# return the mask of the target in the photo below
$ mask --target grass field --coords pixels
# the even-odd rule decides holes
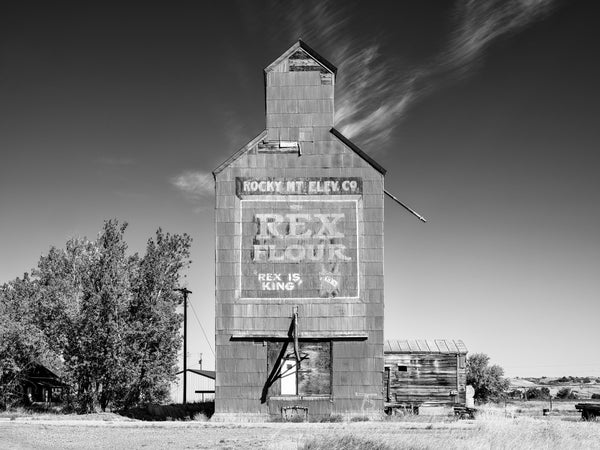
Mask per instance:
[[[600,422],[582,422],[573,407],[574,402],[562,403],[548,416],[542,416],[543,402],[526,402],[526,405],[512,404],[482,407],[477,419],[460,421],[450,417],[428,416],[399,417],[378,421],[327,423],[213,423],[200,420],[157,422],[140,421],[111,414],[84,416],[56,416],[40,414],[33,416],[0,416],[0,448],[25,449],[67,448],[136,448],[263,449],[368,449],[600,449]]]

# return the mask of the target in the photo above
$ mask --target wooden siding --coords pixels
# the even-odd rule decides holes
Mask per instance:
[[[274,391],[264,400],[264,387],[270,372],[267,340],[286,336],[290,328],[293,308],[297,306],[300,338],[320,337],[319,346],[331,341],[330,379],[331,395],[325,400],[314,397],[315,392],[306,387],[307,395],[295,402],[308,405],[311,416],[338,413],[377,413],[383,410],[381,379],[383,368],[383,227],[384,178],[382,173],[332,133],[334,104],[334,84],[323,83],[322,70],[291,70],[286,58],[279,58],[266,73],[266,131],[214,171],[216,184],[216,280],[216,414],[280,414],[286,399],[276,396]],[[352,198],[356,203],[356,239],[357,269],[352,272],[357,289],[349,296],[320,296],[319,292],[297,298],[254,298],[242,287],[241,278],[252,273],[241,260],[246,257],[242,207],[240,196],[236,195],[236,179],[269,179],[340,179],[352,177],[362,180],[362,192]],[[292,141],[298,144],[298,151],[278,150],[278,141]],[[293,206],[300,196],[289,195],[284,198]],[[309,372],[324,380],[322,368]],[[279,271],[274,262],[272,272]],[[318,196],[320,201],[331,196]]]
[[[386,401],[390,403],[411,404],[420,404],[426,406],[451,406],[455,404],[464,404],[466,400],[466,371],[464,363],[464,355],[445,353],[386,353],[384,357],[385,361],[384,386]]]

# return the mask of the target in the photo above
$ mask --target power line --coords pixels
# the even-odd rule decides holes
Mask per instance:
[[[202,325],[194,308],[191,302],[189,304],[198,324],[199,324],[200,327],[209,347],[214,357],[215,353],[213,348]]]

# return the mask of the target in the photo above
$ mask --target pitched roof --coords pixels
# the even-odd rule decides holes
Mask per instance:
[[[343,135],[335,128],[331,128],[330,132],[344,144],[384,176],[386,174],[387,170],[361,149],[355,144]],[[242,147],[217,167],[213,172],[214,177],[228,166],[234,162],[255,145],[266,138],[267,130],[264,130],[257,136],[248,143]]]
[[[201,376],[215,380],[215,371],[206,370],[198,369],[186,369],[188,373],[189,372],[194,373]],[[183,370],[180,371],[176,373],[178,375],[183,373]]]
[[[241,148],[228,158],[215,169],[213,171],[213,176],[215,176],[239,158],[247,151],[255,145],[260,141],[266,138],[267,130],[263,130],[261,133]]]
[[[364,160],[383,175],[388,171],[379,164],[371,157],[362,150],[355,144],[347,138],[340,133],[337,129],[333,128],[329,131],[347,146],[360,156]]]
[[[271,70],[274,66],[278,65],[282,61],[290,56],[299,49],[303,50],[313,59],[322,66],[333,73],[335,75],[337,72],[337,67],[330,62],[309,46],[303,41],[300,39],[280,56],[268,66],[264,69],[266,73]]]
[[[392,340],[386,340],[384,346],[384,353],[430,353],[453,354],[466,354],[468,351],[462,340],[446,340],[442,339],[430,340],[416,340],[394,339]]]

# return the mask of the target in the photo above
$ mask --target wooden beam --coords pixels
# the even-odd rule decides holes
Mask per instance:
[[[322,332],[315,332],[305,331],[300,333],[298,337],[302,339],[342,340],[368,340],[368,333],[359,333],[339,331],[326,333]],[[273,339],[278,340],[289,340],[289,335],[285,331],[269,333],[248,331],[240,331],[232,334],[231,340],[269,340]]]

